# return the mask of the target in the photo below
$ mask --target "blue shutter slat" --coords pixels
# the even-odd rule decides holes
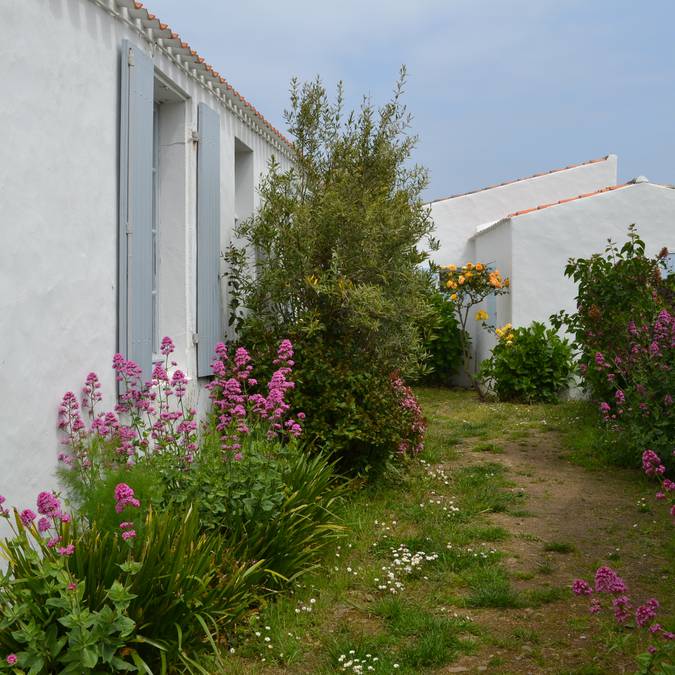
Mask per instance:
[[[120,146],[119,296],[119,351],[140,365],[145,380],[149,379],[152,371],[152,172],[154,71],[152,59],[125,39],[122,44],[121,79]]]
[[[211,364],[217,342],[222,339],[222,328],[219,271],[220,245],[220,119],[218,113],[202,102],[198,107],[199,140],[197,162],[197,331],[198,335],[197,354],[197,364],[198,376],[207,376],[211,374]]]

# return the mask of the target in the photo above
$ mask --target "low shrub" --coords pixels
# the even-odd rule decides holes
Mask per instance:
[[[449,300],[444,294],[436,290],[431,290],[429,294],[429,301],[432,311],[423,326],[424,348],[427,354],[425,365],[424,380],[430,384],[448,385],[452,376],[461,370],[463,358],[463,350],[459,324],[454,303]]]
[[[530,403],[539,402],[553,402],[568,385],[573,372],[572,350],[567,341],[560,338],[552,328],[546,328],[543,323],[534,322],[528,327],[512,328],[509,324],[496,331],[498,340],[490,358],[483,362],[479,374],[481,381],[495,393],[500,400]]]
[[[138,512],[141,504],[130,487],[122,483],[115,488],[115,510],[120,521],[116,532],[102,530],[81,516],[63,513],[56,495],[42,492],[38,500],[39,519],[29,508],[16,515],[15,537],[0,543],[0,551],[9,563],[0,593],[6,631],[0,629],[0,645],[6,637],[8,649],[17,649],[18,663],[45,673],[35,665],[41,663],[47,672],[56,672],[46,664],[72,664],[65,672],[86,672],[106,666],[114,671],[135,670],[130,664],[152,669],[165,669],[167,664],[181,665],[191,671],[200,671],[197,654],[209,648],[217,658],[216,641],[260,594],[256,586],[262,562],[240,563],[221,536],[203,532],[197,513],[189,508],[181,513],[147,510],[142,520]]]

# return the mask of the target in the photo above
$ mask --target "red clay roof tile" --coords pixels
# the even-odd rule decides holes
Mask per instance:
[[[144,6],[142,2],[134,0],[132,4],[135,10],[140,10],[145,9],[146,16],[146,20],[151,21],[158,20],[160,31],[169,31],[169,40],[178,40],[180,49],[187,51],[197,64],[201,64],[203,69],[212,74],[225,88],[232,95],[239,99],[245,107],[249,108],[255,118],[259,118],[265,127],[270,129],[280,140],[291,149],[293,144],[260,113],[229,83],[211,66],[205,63],[205,59],[202,57],[185,42],[180,38],[179,34],[170,29],[169,25],[159,21],[155,14],[150,13]],[[130,7],[130,2],[123,0],[117,0],[117,4],[122,7]]]
[[[593,192],[581,194],[576,196],[550,203],[540,205],[508,214],[507,218],[510,218],[522,215],[539,210],[562,204],[593,196],[625,187],[631,184],[629,183],[619,185],[606,187]]]
[[[511,180],[477,189],[432,200],[430,203],[442,201],[449,199],[471,195],[480,192],[496,188],[531,179],[540,177],[567,170],[608,160],[610,155],[602,157],[563,167],[550,170],[550,171],[533,174],[528,176]]]

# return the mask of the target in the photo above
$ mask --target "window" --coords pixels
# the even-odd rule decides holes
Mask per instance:
[[[125,39],[121,49],[118,286],[118,351],[139,364],[144,380],[150,379],[154,355],[158,355],[160,337],[165,334],[185,341],[188,308],[184,290],[188,283],[186,234],[188,144],[186,136],[186,96],[155,70],[152,57]]]

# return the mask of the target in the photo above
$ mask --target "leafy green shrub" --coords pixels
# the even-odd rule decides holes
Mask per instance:
[[[396,453],[405,430],[401,429],[399,407],[388,379],[396,370],[406,377],[417,375],[424,352],[418,326],[429,310],[426,294],[427,278],[418,268],[427,256],[418,246],[432,231],[432,222],[420,196],[427,180],[425,171],[408,163],[416,139],[407,133],[410,119],[401,101],[403,79],[399,84],[392,100],[377,112],[366,99],[358,112],[344,116],[340,89],[337,103],[331,104],[319,80],[303,85],[293,84],[287,123],[295,144],[294,168],[283,172],[274,163],[260,188],[261,206],[256,216],[240,225],[237,234],[243,246],[231,246],[226,252],[232,314],[230,318],[242,339],[256,353],[270,354],[281,337],[289,337],[297,349],[295,375],[298,386],[293,404],[308,415],[304,435],[313,445],[326,448],[340,459],[340,470],[360,470],[382,466]]]
[[[512,329],[502,334],[491,355],[481,366],[479,378],[494,391],[500,400],[530,403],[539,401],[550,402],[555,401],[560,393],[568,384],[573,372],[572,350],[567,341],[560,338],[552,328],[546,328],[543,323],[533,322],[531,326]]]
[[[224,539],[217,534],[203,532],[196,509],[189,508],[183,512],[147,510],[142,535],[125,541],[121,532],[100,531],[95,525],[76,527],[74,533],[75,549],[68,561],[68,567],[74,576],[86,582],[84,596],[91,608],[99,606],[113,580],[121,580],[134,596],[128,607],[128,615],[139,627],[146,642],[162,646],[160,652],[139,645],[138,651],[152,668],[165,663],[196,667],[199,652],[210,648],[216,654],[215,641],[260,596],[256,581],[262,562],[250,563],[238,561]],[[139,523],[138,518],[134,518],[134,528]]]
[[[25,642],[32,662],[46,661],[50,653],[54,663],[99,664],[123,670],[122,657],[129,656],[134,664],[159,669],[180,664],[191,671],[201,671],[197,658],[205,649],[217,656],[216,640],[260,597],[259,579],[262,562],[241,563],[220,534],[203,532],[197,512],[190,508],[180,513],[147,511],[141,524],[133,491],[123,484],[131,498],[117,514],[121,523],[116,531],[106,531],[78,516],[67,516],[58,508],[34,523],[36,516],[29,509],[16,516],[16,536],[0,543],[0,551],[10,564],[0,587],[0,601],[7,626],[19,626],[12,632],[0,631],[0,641],[8,639],[7,649]],[[66,672],[89,672],[74,666]],[[30,659],[18,651],[19,662]]]
[[[598,353],[611,360],[615,355],[628,351],[632,337],[626,329],[630,323],[640,326],[654,322],[660,310],[667,309],[673,314],[673,292],[675,288],[675,277],[664,277],[663,272],[667,250],[663,249],[658,256],[648,257],[645,253],[645,244],[639,237],[634,225],[628,229],[628,239],[620,249],[610,240],[603,254],[595,254],[588,258],[570,259],[564,273],[577,284],[576,313],[562,312],[550,318],[556,328],[564,327],[572,336],[574,349],[578,351],[581,371],[587,388],[596,401],[608,401],[614,392],[614,386],[607,380],[604,367],[595,361]]]
[[[142,645],[157,650],[139,634],[139,626],[130,616],[129,605],[136,598],[127,585],[114,577],[107,586],[103,584],[98,602],[91,604],[87,596],[86,582],[69,571],[68,551],[58,551],[55,546],[50,547],[34,525],[27,519],[25,510],[21,517],[15,512],[14,536],[0,543],[0,553],[9,565],[0,579],[0,648],[3,658],[0,668],[14,666],[22,672],[35,673],[51,672],[74,673],[135,671],[147,667],[138,650]],[[0,507],[2,514],[9,519],[9,512]]]
[[[580,371],[607,428],[615,437],[607,449],[616,463],[638,465],[643,451],[650,449],[670,455],[675,430],[672,412],[674,353],[675,275],[665,275],[665,261],[668,251],[664,248],[654,258],[645,255],[645,245],[632,225],[628,233],[628,241],[620,248],[610,241],[603,255],[596,254],[587,259],[571,259],[564,272],[578,284],[577,311],[573,313],[562,312],[552,319],[557,326],[563,326],[573,335],[575,348],[579,351]]]
[[[437,290],[432,290],[429,295],[429,301],[433,310],[424,325],[424,348],[427,354],[425,381],[432,384],[448,385],[451,377],[462,368],[463,350],[458,319],[455,304],[448,299],[447,295]]]
[[[675,316],[665,309],[660,311],[654,322],[637,327],[633,322],[625,329],[630,338],[627,349],[614,354],[610,360],[598,351],[596,355],[596,366],[604,373],[607,385],[614,392],[608,399],[599,403],[598,408],[608,429],[618,433],[628,451],[627,455],[617,454],[617,460],[627,460],[635,466],[646,449],[660,453],[665,457],[664,464],[671,469],[673,439],[675,435],[675,415],[673,411],[673,393],[675,389]]]
[[[344,484],[337,481],[332,465],[321,455],[311,457],[301,451],[296,443],[284,444],[253,434],[243,439],[240,461],[223,461],[217,435],[212,434],[204,438],[199,457],[192,471],[185,474],[183,483],[167,497],[167,508],[180,508],[181,504],[194,502],[199,511],[201,527],[220,535],[231,555],[238,560],[261,561],[255,582],[268,590],[288,583],[315,568],[326,549],[342,531],[334,511],[345,490]]]

